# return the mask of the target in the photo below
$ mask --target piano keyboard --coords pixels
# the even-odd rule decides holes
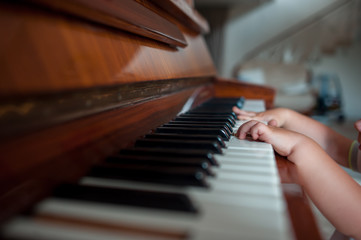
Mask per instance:
[[[163,126],[159,131],[136,143],[136,149],[122,150],[119,156],[110,157],[107,163],[99,165],[82,178],[79,184],[65,185],[56,190],[53,196],[39,203],[31,214],[19,216],[9,222],[2,230],[3,237],[21,239],[145,239],[275,239],[280,240],[294,238],[291,228],[286,204],[282,192],[273,150],[269,144],[246,140],[239,140],[231,134],[244,122],[237,120],[229,120],[220,112],[212,114],[208,112],[209,105],[203,104],[187,116],[181,115],[172,122]],[[242,104],[242,109],[254,111],[264,111],[263,101],[257,100],[233,101],[225,105],[229,100],[219,99],[212,102],[212,109],[224,108],[229,110],[233,104]]]

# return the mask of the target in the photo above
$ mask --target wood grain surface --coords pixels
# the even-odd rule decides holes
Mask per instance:
[[[19,6],[1,2],[0,7],[0,25],[3,33],[0,42],[0,98],[8,98],[16,96],[31,95],[88,88],[104,87],[127,83],[196,77],[216,76],[216,71],[204,41],[200,35],[184,34],[189,46],[185,48],[174,48],[156,41],[119,30],[109,28],[68,16],[39,9],[33,9],[27,6]]]

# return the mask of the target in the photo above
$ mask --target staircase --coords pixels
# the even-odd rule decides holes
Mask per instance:
[[[351,46],[354,40],[360,37],[360,24],[361,0],[343,0],[331,4],[310,17],[293,26],[288,29],[274,38],[270,39],[244,55],[239,64],[240,66],[245,62],[258,59],[282,63],[297,63],[301,64],[311,62],[316,62],[324,55],[334,54],[337,49],[345,47]]]
[[[314,77],[310,66],[314,66],[335,53],[339,50],[351,48],[355,41],[361,41],[360,26],[361,0],[268,0],[253,1],[239,0],[210,1],[202,0],[203,4],[197,6],[197,0],[195,0],[196,6],[207,19],[211,27],[211,34],[205,37],[218,70],[218,74],[224,77],[234,77],[244,81],[268,85],[274,87],[277,91],[275,105],[290,108],[305,113],[312,111],[316,104],[318,90],[309,82]],[[343,81],[350,81],[347,76],[341,78],[343,86],[348,87],[349,83]]]
[[[350,46],[356,38],[360,38],[360,24],[361,0],[302,0],[296,1],[274,0],[262,0],[256,1],[238,0],[210,1],[195,0],[196,6],[211,24],[211,34],[205,37],[220,75],[224,77],[235,77],[240,67],[247,62],[258,59],[281,63],[298,63],[302,64],[319,60],[322,56],[332,54],[339,48]]]

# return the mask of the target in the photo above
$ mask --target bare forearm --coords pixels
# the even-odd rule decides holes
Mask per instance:
[[[358,229],[361,224],[361,187],[344,171],[315,143],[308,141],[301,145],[297,145],[296,149],[287,157],[296,164],[298,178],[307,193],[315,204],[320,210],[338,230],[357,239],[361,239],[361,231]]]
[[[352,141],[338,133],[321,123],[313,119],[289,109],[285,109],[283,114],[285,120],[282,127],[297,132],[301,133],[309,137],[315,141],[335,160],[340,164],[345,166],[349,165],[347,163],[348,151]]]

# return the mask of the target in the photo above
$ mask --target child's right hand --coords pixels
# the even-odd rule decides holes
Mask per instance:
[[[302,141],[309,138],[301,134],[281,128],[273,126],[268,126],[260,122],[255,120],[251,120],[243,124],[237,131],[236,136],[241,139],[246,139],[247,135],[251,136],[253,140],[259,140],[271,144],[276,152],[281,155],[288,157],[292,152],[295,146]]]

